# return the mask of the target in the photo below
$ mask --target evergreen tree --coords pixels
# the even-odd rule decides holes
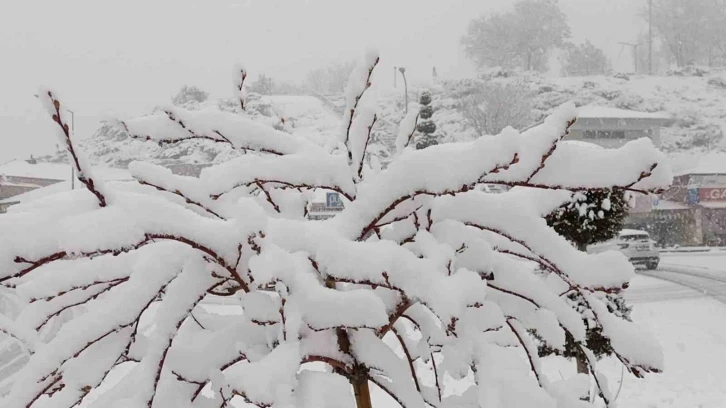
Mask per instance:
[[[623,224],[628,212],[628,203],[623,191],[601,190],[592,190],[581,193],[575,193],[572,201],[549,214],[546,218],[548,225],[582,251],[586,250],[587,246],[614,238],[622,230]],[[586,345],[598,358],[611,355],[613,350],[609,339],[602,335],[602,328],[597,326],[595,322],[584,319],[587,330]],[[571,335],[567,334],[566,339],[566,346],[564,352],[559,352],[549,347],[543,343],[539,349],[540,356],[555,354],[576,359],[578,372],[583,373],[589,372],[586,358],[577,346]],[[630,320],[630,306],[626,305],[622,296],[611,292],[603,299],[607,305],[609,311],[625,319]],[[580,295],[573,290],[564,295],[573,306],[580,310],[586,310],[586,304]]]
[[[434,134],[436,130],[436,126],[432,119],[431,119],[434,112],[432,105],[431,107],[432,97],[430,91],[423,91],[421,95],[419,103],[420,103],[421,107],[419,111],[419,117],[421,120],[417,126],[417,130],[422,134],[416,144],[416,149],[420,150],[439,143],[436,136]]]

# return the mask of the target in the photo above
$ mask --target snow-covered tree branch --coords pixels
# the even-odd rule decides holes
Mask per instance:
[[[509,127],[498,135],[463,143],[436,145],[420,151],[405,149],[417,119],[413,115],[401,126],[396,159],[384,170],[369,173],[366,152],[376,114],[359,104],[379,59],[370,52],[352,74],[346,92],[347,109],[335,151],[251,121],[244,116],[212,110],[188,111],[174,106],[166,112],[123,122],[130,134],[164,144],[204,137],[251,153],[203,171],[199,179],[179,176],[153,164],[133,163],[129,167],[138,184],[98,188],[81,153],[75,150],[59,110],[60,102],[50,93],[53,120],[58,123],[86,187],[39,202],[16,206],[0,218],[0,282],[27,302],[17,318],[0,318],[0,329],[23,341],[32,352],[29,363],[13,377],[13,389],[0,400],[2,407],[153,407],[223,407],[235,400],[262,407],[371,407],[370,384],[374,384],[405,408],[527,406],[582,407],[581,390],[567,388],[580,383],[548,379],[537,356],[537,341],[562,350],[568,333],[587,356],[606,405],[611,393],[585,345],[584,313],[596,321],[624,365],[637,376],[662,370],[662,357],[655,342],[637,327],[608,311],[602,296],[626,288],[634,269],[620,253],[589,255],[578,251],[549,227],[543,217],[572,199],[572,192],[596,188],[653,191],[665,188],[672,179],[663,155],[645,138],[615,150],[596,150],[560,141],[576,119],[574,105],[564,105],[540,125],[521,134]],[[346,209],[329,221],[309,221],[305,216],[311,195],[316,189],[337,192],[346,199]],[[203,302],[218,302],[222,297],[233,300],[240,313],[221,316],[199,306]],[[508,194],[492,195],[476,190],[481,183],[499,183],[515,187]],[[47,342],[36,335],[49,323],[73,313]],[[559,295],[574,290],[585,300],[582,312]],[[464,382],[466,391],[453,394],[446,389],[445,376]]]

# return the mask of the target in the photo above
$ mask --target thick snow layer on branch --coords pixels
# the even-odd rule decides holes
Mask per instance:
[[[215,107],[211,107],[197,111],[190,111],[177,107],[170,107],[167,111],[173,115],[174,121],[167,113],[162,112],[125,121],[129,133],[134,136],[161,142],[174,142],[192,138],[206,139],[218,142],[229,143],[232,147],[242,150],[249,150],[279,154],[290,154],[308,151],[320,151],[319,147],[303,138],[297,137],[232,113],[221,111]]]
[[[257,362],[236,366],[224,374],[226,380],[232,389],[241,393],[254,402],[270,405],[277,403],[281,406],[285,406],[293,401],[292,393],[297,384],[296,374],[299,368],[300,356],[299,342],[283,343],[277,347],[268,355]]]
[[[9,335],[14,338],[23,342],[30,351],[34,351],[40,340],[37,334],[34,330],[28,329],[24,324],[19,324],[2,314],[0,314],[0,332]]]
[[[325,288],[316,276],[312,266],[303,253],[292,255],[272,245],[267,245],[261,255],[253,257],[250,261],[250,269],[258,282],[262,283],[279,280],[286,283],[295,299],[300,302],[299,306],[302,317],[311,328],[318,330],[342,326],[353,327],[369,327],[376,328],[385,325],[388,321],[384,306],[380,299],[368,290],[359,290],[341,291]]]
[[[339,375],[328,373],[308,371],[303,371],[299,376],[298,385],[295,391],[295,395],[297,402],[297,407],[302,408],[351,408],[355,407],[355,401],[353,395],[349,392],[350,385],[347,379]]]
[[[410,374],[408,364],[394,353],[392,349],[388,346],[371,331],[367,330],[360,330],[351,336],[353,352],[359,361],[382,372],[383,376],[376,376],[376,383],[393,393],[402,403],[405,408],[422,408],[426,406],[421,396],[416,389]]]
[[[454,197],[442,197],[433,204],[432,216],[434,221],[455,220],[478,229],[488,230],[509,238],[528,247],[536,258],[541,259],[555,268],[555,272],[565,274],[577,284],[590,288],[609,288],[620,287],[631,279],[634,274],[633,267],[622,254],[615,252],[608,252],[592,255],[588,255],[578,251],[562,237],[546,225],[545,220],[535,215],[538,211],[532,208],[533,203],[521,200],[516,195],[492,195],[474,191]],[[484,207],[488,211],[480,211]]]
[[[635,324],[619,318],[610,313],[605,305],[593,295],[589,295],[587,299],[603,328],[604,334],[608,336],[614,349],[630,364],[658,371],[662,371],[664,366],[664,360],[662,351],[656,338],[640,328]]]
[[[365,151],[369,143],[371,135],[371,131],[376,119],[375,113],[370,109],[363,107],[358,109],[358,113],[354,119],[351,125],[349,137],[349,146],[351,157],[352,171],[356,179],[359,179],[358,174],[359,167],[362,168],[365,155]]]
[[[370,75],[379,60],[379,56],[377,51],[370,50],[365,54],[364,58],[360,60],[350,75],[349,79],[344,91],[344,95],[346,106],[342,123],[342,128],[340,142],[347,142],[349,137],[348,130],[357,106],[360,99],[370,85]]]
[[[482,177],[498,167],[505,166],[513,161],[517,147],[517,137],[509,138],[507,134],[489,138],[481,138],[474,142],[432,146],[426,149],[402,154],[398,159],[390,164],[386,170],[375,177],[359,185],[358,199],[349,206],[346,211],[333,220],[341,225],[346,236],[356,238],[366,227],[371,222],[384,215],[388,207],[407,198],[423,193],[442,194],[459,190],[465,185],[473,185]]]
[[[478,392],[479,396],[478,400],[479,406],[495,408],[526,407],[556,408],[556,403],[543,389],[538,386],[534,378],[526,378],[527,369],[526,364],[516,353],[520,353],[522,349],[514,348],[502,348],[487,344],[481,344],[478,351],[477,372]]]
[[[55,370],[69,360],[77,353],[83,352],[89,345],[131,325],[137,320],[146,307],[170,281],[175,278],[186,259],[183,255],[169,259],[148,259],[140,260],[144,268],[135,272],[127,284],[120,286],[114,290],[116,296],[103,302],[98,302],[88,313],[67,323],[51,341],[37,350],[28,363],[18,374],[10,394],[3,401],[3,406],[8,408],[25,407],[45,387],[51,383]],[[155,273],[145,273],[153,270]]]
[[[644,138],[633,141],[618,149],[594,149],[585,145],[573,143],[557,143],[566,133],[567,126],[577,115],[573,104],[568,103],[555,110],[542,124],[513,137],[520,139],[519,160],[517,164],[504,171],[484,177],[484,181],[493,183],[500,182],[517,184],[526,180],[534,174],[528,182],[537,185],[579,189],[596,188],[609,188],[615,186],[646,190],[652,190],[664,188],[672,182],[672,174],[666,156],[655,147],[650,139]],[[645,174],[649,176],[642,179]]]
[[[219,194],[232,190],[235,186],[256,185],[257,182],[274,186],[301,188],[321,188],[338,191],[350,197],[356,195],[346,159],[342,156],[315,154],[291,155],[281,157],[267,157],[248,155],[238,158],[217,166],[203,169],[199,179],[210,194]]]
[[[415,132],[419,114],[416,110],[411,110],[404,118],[399,125],[398,134],[396,140],[396,152],[401,153],[410,143],[414,133]]]

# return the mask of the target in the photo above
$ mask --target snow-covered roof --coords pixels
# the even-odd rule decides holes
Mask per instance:
[[[29,202],[50,196],[54,194],[71,190],[71,181],[66,180],[61,182],[35,189],[24,193],[0,200],[0,204],[15,204]],[[81,189],[86,188],[76,180],[74,187],[76,189]],[[120,179],[113,182],[122,182]]]
[[[22,160],[16,160],[0,165],[0,174],[8,176],[23,177],[56,180],[71,180],[71,168],[69,164],[47,163],[41,163],[31,164]],[[131,180],[132,178],[129,172],[125,169],[106,167],[93,167],[93,175],[104,180]]]
[[[670,119],[670,116],[664,113],[654,113],[629,110],[589,105],[577,108],[578,118],[597,119],[609,118],[616,119],[657,119],[666,120]]]
[[[678,202],[665,200],[659,200],[658,204],[653,206],[655,210],[683,210],[693,208],[686,204]]]
[[[624,229],[618,234],[621,236],[639,235],[648,234],[646,231],[629,229]]]
[[[698,159],[698,163],[694,166],[684,169],[676,173],[676,175],[701,174],[726,174],[726,153],[713,152]]]
[[[603,149],[605,148],[601,146],[590,142],[588,142],[577,140],[564,140],[559,144],[566,144],[578,146],[587,147],[597,149]]]

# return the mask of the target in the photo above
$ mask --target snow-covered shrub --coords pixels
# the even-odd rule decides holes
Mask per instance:
[[[188,103],[202,103],[208,99],[209,94],[201,89],[195,86],[190,86],[184,85],[172,99],[172,103],[177,106],[182,106]]]
[[[709,78],[707,82],[708,84],[722,89],[726,89],[726,72],[721,72]]]
[[[387,168],[381,169],[375,156],[365,155],[376,115],[366,108],[364,95],[379,57],[372,52],[354,69],[345,92],[346,111],[339,138],[326,149],[227,111],[175,109],[122,122],[129,134],[163,144],[205,139],[251,153],[203,170],[199,179],[174,175],[159,166],[135,161],[129,167],[138,185],[100,183],[75,145],[57,94],[43,90],[41,96],[74,160],[79,180],[86,187],[13,208],[0,221],[0,281],[26,302],[17,318],[0,318],[0,329],[19,340],[32,356],[14,377],[11,392],[0,400],[2,408],[70,407],[199,408],[228,406],[234,400],[264,407],[371,407],[369,383],[377,385],[403,407],[582,407],[587,385],[586,376],[559,381],[545,376],[531,331],[553,348],[562,349],[568,333],[587,358],[604,401],[611,401],[610,390],[585,345],[584,315],[592,319],[611,342],[615,355],[636,377],[662,369],[662,356],[655,341],[639,328],[608,311],[603,296],[623,290],[635,272],[619,252],[590,255],[579,252],[547,226],[543,216],[571,200],[572,192],[598,188],[645,191],[663,189],[672,179],[663,155],[645,138],[615,150],[593,149],[577,144],[558,144],[575,120],[574,105],[562,106],[540,125],[520,134],[512,128],[497,136],[415,150],[407,146],[416,124],[415,116],[401,125],[400,151]],[[346,208],[330,221],[307,221],[306,208],[315,189],[338,193]],[[78,311],[48,340],[36,334],[65,310]],[[482,184],[513,186],[509,192],[489,195],[476,188]],[[562,296],[576,292],[584,301],[578,310]],[[223,300],[235,311],[215,312],[207,305]],[[450,379],[460,380],[453,394]]]

